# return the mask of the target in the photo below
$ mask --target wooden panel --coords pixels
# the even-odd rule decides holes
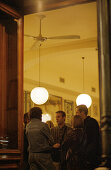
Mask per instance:
[[[23,118],[24,104],[24,99],[23,84],[23,54],[24,42],[23,44],[24,36],[24,29],[23,25],[24,19],[22,18],[20,18],[17,23],[18,25],[18,39],[17,43],[18,47],[17,45],[18,51],[18,59],[17,57],[18,61],[17,59],[18,67],[18,116],[19,114],[18,119],[18,126],[20,130],[18,132],[18,149],[22,151],[23,149],[23,134],[24,136],[23,128],[24,116]]]
[[[9,14],[14,17],[16,18],[20,18],[22,14],[22,13],[21,11],[21,15],[17,12],[15,12],[17,11],[11,8],[6,5],[8,3],[5,4],[1,2],[0,3],[0,10],[1,10],[7,13],[8,14]]]
[[[17,95],[18,97],[17,92],[17,80],[11,80],[8,82],[7,93],[8,91],[7,102],[7,109],[8,111],[13,109],[17,109],[18,105],[18,99]],[[15,98],[12,98],[12,96],[15,96]]]
[[[20,155],[19,157],[17,156],[13,156],[4,155],[0,156],[0,169],[17,169],[20,170],[18,169],[22,170],[20,168]]]
[[[16,161],[21,159],[20,156],[16,156],[18,154],[13,154],[14,156],[11,156],[3,154],[4,155],[0,155],[0,160],[3,160],[4,157],[4,161],[12,160]]]
[[[1,121],[0,126],[0,137],[4,135],[6,135],[6,128],[7,130],[6,121],[7,123],[6,114],[6,83],[7,85],[6,76],[6,51],[3,49],[6,49],[6,41],[5,28],[1,23],[0,25],[0,77],[2,81],[0,81],[0,89],[3,89],[1,90],[0,91],[0,123]]]
[[[21,170],[22,168],[21,164],[22,166],[23,140],[23,37],[23,20],[17,11],[16,11],[5,5],[0,2],[0,75],[2,79],[0,82],[0,121],[3,123],[0,123],[0,136],[3,136],[3,140],[5,139],[5,143],[8,135],[9,142],[8,146],[3,144],[4,141],[1,141],[0,150],[0,169],[16,169]]]
[[[23,9],[24,1],[25,0],[1,0],[1,2],[5,3],[17,10],[19,9]],[[19,12],[20,12],[20,11],[19,10]]]
[[[2,164],[4,165],[0,165],[0,169],[16,169],[17,170],[18,169],[18,165],[16,164]]]
[[[1,61],[1,72],[0,72],[2,79],[0,86],[1,88],[0,92],[3,99],[2,100],[0,104],[1,106],[0,108],[3,110],[0,115],[1,125],[0,132],[1,132],[0,136],[4,136],[2,137],[8,136],[9,140],[9,144],[7,149],[17,149],[22,150],[23,146],[23,122],[23,72],[23,23],[23,19],[17,20],[15,20],[2,12],[1,19],[3,29],[5,30],[3,35],[3,31],[1,31],[1,37],[4,37],[1,39],[1,52],[0,56],[2,57],[0,61]],[[4,41],[3,40],[5,39],[5,43],[3,43]],[[2,51],[2,49],[6,49]],[[5,51],[7,51],[6,55]],[[18,27],[18,32],[17,30]],[[3,44],[8,44],[6,45]]]
[[[1,107],[0,107],[2,111],[0,115],[1,120],[0,137],[1,141],[3,141],[4,139],[4,142],[1,142],[0,149],[5,149],[6,147],[12,149],[17,149],[18,147],[18,79],[17,81],[18,77],[17,56],[18,58],[17,51],[17,23],[15,22],[13,17],[9,19],[8,17],[2,18],[2,16],[1,15],[2,21],[1,19],[2,25],[1,27],[3,28],[1,34],[2,40],[0,41],[3,41],[1,50],[3,54],[4,55],[0,55],[1,57],[1,74],[2,72],[1,78],[2,78],[0,91],[1,93]],[[8,138],[9,143],[7,146],[5,143],[5,142]]]

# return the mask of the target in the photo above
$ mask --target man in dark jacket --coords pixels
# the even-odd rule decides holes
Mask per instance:
[[[87,137],[87,151],[86,149],[87,155],[87,160],[89,165],[89,169],[92,170],[97,167],[98,167],[99,163],[100,163],[101,149],[101,148],[100,131],[98,123],[95,119],[90,117],[89,115],[88,117],[88,108],[84,105],[80,105],[76,107],[76,114],[81,116],[84,120],[84,129],[86,133]]]

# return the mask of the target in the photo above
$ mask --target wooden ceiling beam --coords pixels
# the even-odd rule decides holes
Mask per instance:
[[[36,1],[28,0],[24,0],[24,13],[25,15],[29,14],[42,12],[45,11],[57,9],[69,6],[80,4],[85,3],[94,2],[97,0],[34,0]]]
[[[35,13],[46,11],[57,9],[69,6],[80,4],[94,2],[97,0],[0,0],[0,2],[4,2],[3,3],[12,7],[15,8],[15,9],[20,11],[22,15],[25,15]]]
[[[23,14],[20,15],[17,11],[12,8],[7,6],[8,5],[1,2],[0,3],[0,13],[1,11],[6,13],[16,18],[20,18],[22,15]]]

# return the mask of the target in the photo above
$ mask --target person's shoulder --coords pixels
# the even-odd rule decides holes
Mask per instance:
[[[48,125],[44,122],[42,122],[40,123],[42,127],[48,127]]]
[[[53,133],[59,131],[59,127],[57,126],[51,128],[51,133]]]
[[[66,126],[68,131],[72,131],[72,128],[68,126]]]
[[[97,120],[95,118],[91,117],[91,120],[96,123],[98,124]]]
[[[86,122],[91,125],[92,124],[98,126],[99,126],[99,125],[96,119],[92,117],[89,116],[86,118]]]
[[[87,116],[86,120],[89,121],[97,122],[98,121],[94,118],[89,116]]]
[[[40,128],[43,132],[44,130],[47,131],[47,130],[50,131],[50,129],[48,125],[46,123],[42,122],[41,121]]]
[[[71,128],[69,130],[68,128],[67,135],[70,136],[72,135],[74,130]]]
[[[72,131],[72,129],[69,125],[68,127],[65,123],[65,127],[67,131]]]
[[[59,127],[57,126],[51,128],[52,131],[55,130],[59,129]]]
[[[27,124],[25,129],[31,126],[31,121],[28,123]]]

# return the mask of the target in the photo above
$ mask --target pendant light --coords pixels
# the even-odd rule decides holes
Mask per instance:
[[[92,103],[92,101],[91,97],[87,94],[83,94],[85,93],[81,94],[77,97],[76,102],[77,106],[80,105],[86,105],[88,109],[91,105]],[[83,92],[84,90],[84,61],[85,57],[82,57],[83,63]]]
[[[40,51],[41,43],[39,46],[39,87],[34,87],[36,88],[32,89],[31,94],[31,100],[36,104],[41,105],[45,103],[48,99],[49,95],[47,89],[43,88],[45,87],[40,87]]]

